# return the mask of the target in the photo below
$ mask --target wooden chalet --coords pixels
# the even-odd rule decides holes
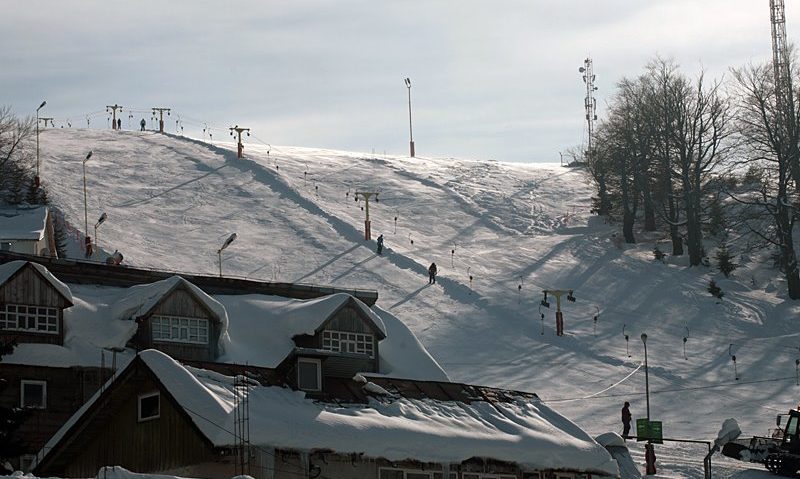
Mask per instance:
[[[158,351],[143,351],[64,425],[40,452],[33,472],[40,476],[88,477],[105,465],[119,465],[131,471],[226,479],[240,473],[266,479],[331,477],[353,479],[590,479],[593,475],[618,476],[617,466],[605,449],[577,427],[542,404],[533,394],[445,382],[404,380],[381,377],[330,378],[328,399],[303,396],[281,387],[286,378],[272,370],[235,378],[183,366]]]

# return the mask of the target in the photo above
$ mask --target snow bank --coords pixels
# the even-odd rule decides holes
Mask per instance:
[[[737,421],[733,417],[725,420],[714,442],[715,447],[720,448],[725,444],[734,440],[741,435],[741,430]]]

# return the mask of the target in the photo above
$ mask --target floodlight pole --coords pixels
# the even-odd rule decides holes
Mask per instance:
[[[43,101],[40,105],[36,110],[37,121],[36,122],[36,175],[34,180],[35,186],[38,188],[40,181],[40,175],[39,171],[40,167],[39,144],[39,113],[40,109],[46,105],[46,101]]]
[[[104,223],[107,218],[107,215],[104,211],[100,217],[97,222],[94,226],[94,239],[95,249],[97,252],[98,248],[98,236],[97,231],[99,226]]]
[[[250,128],[246,128],[240,127],[237,125],[234,127],[230,127],[229,129],[232,135],[236,132],[238,136],[237,149],[237,158],[243,158],[243,152],[242,133],[245,132],[249,136]]]
[[[371,225],[369,215],[369,201],[372,196],[375,196],[376,201],[378,201],[378,192],[362,192],[356,191],[355,194],[356,202],[359,198],[363,198],[365,202],[365,240],[371,240]]]
[[[88,236],[88,206],[87,193],[86,170],[86,163],[91,157],[94,152],[90,151],[82,162],[83,166],[83,180],[84,202],[85,224],[84,234]]]
[[[409,118],[410,144],[410,157],[415,157],[415,147],[413,139],[412,117],[411,98],[411,82],[409,78],[407,78],[404,80],[408,90],[408,96]]]
[[[646,474],[656,474],[654,448],[651,437],[650,430],[650,408],[649,385],[648,359],[646,342],[648,337],[646,333],[642,333],[641,337],[644,346],[645,366],[646,392],[646,401],[648,440],[645,448],[646,470]]]
[[[152,107],[152,113],[154,117],[158,111],[159,117],[159,132],[163,134],[164,132],[164,126],[163,115],[165,111],[170,116],[171,109],[162,107]]]
[[[221,279],[223,275],[222,270],[222,265],[221,252],[225,249],[238,237],[237,233],[232,233],[218,250],[219,273]]]
[[[107,110],[112,112],[112,129],[115,130],[117,129],[116,115],[117,109],[118,111],[119,109],[121,113],[123,107],[119,105],[115,104],[116,105],[108,105],[106,106]]]

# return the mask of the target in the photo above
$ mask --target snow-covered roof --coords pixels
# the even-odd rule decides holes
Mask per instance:
[[[29,264],[42,274],[47,281],[63,296],[72,303],[73,299],[72,294],[69,287],[53,276],[46,267],[37,263],[19,260],[15,260],[6,263],[0,264],[0,287],[7,281],[18,271],[27,264]]]
[[[617,475],[617,468],[607,451],[576,425],[536,399],[518,395],[509,402],[489,401],[460,402],[388,397],[372,398],[368,404],[340,405],[314,401],[301,392],[279,387],[252,386],[249,392],[250,442],[259,446],[301,451],[327,449],[342,453],[363,453],[370,457],[398,460],[413,459],[427,462],[456,463],[478,456],[517,463],[529,469],[566,469]],[[201,433],[214,445],[219,447],[234,446],[235,410],[233,378],[206,370],[184,367],[160,351],[148,350],[138,354],[142,361],[158,378],[166,390],[188,414]],[[42,451],[51,451],[98,397],[97,394],[53,436]]]
[[[44,238],[48,209],[45,205],[39,207],[4,209],[0,209],[0,241],[7,240],[23,240],[38,241]]]
[[[311,300],[298,300],[259,294],[210,296],[178,275],[159,282],[126,288],[72,283],[68,287],[53,277],[43,265],[30,263],[63,290],[74,305],[64,311],[65,337],[63,346],[44,344],[21,344],[10,354],[3,357],[3,363],[48,366],[99,366],[103,353],[110,362],[110,354],[105,349],[124,348],[137,331],[137,323],[131,320],[145,314],[166,294],[179,284],[183,284],[220,317],[226,327],[220,337],[220,361],[274,368],[292,352],[295,346],[292,337],[299,334],[312,334],[331,314],[352,297],[344,293]],[[404,323],[387,312],[379,310],[380,316],[354,297],[355,303],[387,337],[381,341],[379,351],[380,374],[411,379],[449,381],[448,377]],[[9,276],[26,262],[15,261],[0,265],[0,279],[4,273]],[[135,355],[131,349],[117,354],[117,365],[126,364]]]

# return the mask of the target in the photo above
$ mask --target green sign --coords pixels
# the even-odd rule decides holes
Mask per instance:
[[[654,443],[663,444],[662,421],[652,421],[648,422],[646,418],[639,418],[636,422],[637,441],[642,441],[649,440]]]

